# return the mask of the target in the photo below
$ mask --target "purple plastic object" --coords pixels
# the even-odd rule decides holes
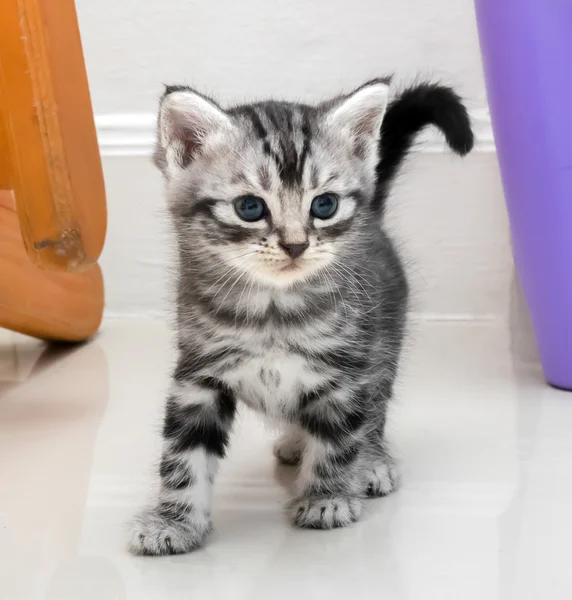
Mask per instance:
[[[515,260],[530,312],[546,379],[555,386],[572,390],[572,0],[475,0],[476,11],[490,108],[503,184],[510,220]]]

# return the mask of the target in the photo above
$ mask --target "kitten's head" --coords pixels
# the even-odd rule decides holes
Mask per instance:
[[[374,193],[381,121],[387,104],[388,86],[386,81],[376,80],[361,87],[351,94],[314,106],[277,102],[267,102],[224,110],[211,100],[186,87],[169,87],[161,100],[158,123],[158,138],[155,161],[165,177],[169,202],[183,253],[204,269],[238,271],[265,285],[288,286],[306,280],[328,266],[335,268],[347,249],[355,245],[363,229],[371,220],[370,202]]]

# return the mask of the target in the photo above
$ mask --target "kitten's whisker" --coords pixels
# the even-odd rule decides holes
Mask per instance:
[[[335,301],[335,293],[337,292],[340,297],[341,304],[344,310],[345,318],[347,322],[348,316],[347,307],[343,295],[336,285],[332,277],[324,270],[324,274],[330,282],[331,287],[334,299]]]
[[[358,278],[360,280],[366,285],[372,289],[376,289],[376,286],[372,284],[369,280],[359,273],[350,270],[352,277]],[[338,256],[336,253],[326,250],[323,251],[335,257],[333,262],[339,266],[343,266],[347,269],[345,265],[339,261]],[[370,273],[374,274],[374,271],[368,269],[364,269]]]
[[[212,297],[209,303],[209,309],[217,298],[219,294],[228,283],[232,280],[233,276],[238,278],[234,282],[232,287],[239,281],[242,276],[246,274],[245,272],[241,272],[236,268],[234,268],[231,273],[219,287],[215,294]],[[215,317],[217,315],[221,305],[219,307],[215,313]],[[225,296],[225,300],[228,295]]]
[[[220,309],[224,304],[226,300],[239,281],[246,275],[246,272],[242,272],[240,275],[232,285],[223,299],[220,303],[218,308],[214,315],[214,317],[216,317]]]
[[[337,267],[341,269],[358,285],[371,302],[371,297],[367,291],[357,278],[355,277],[355,273],[353,272],[339,261],[334,261]],[[369,286],[372,287],[374,286]]]
[[[220,277],[202,294],[200,298],[202,298],[210,292],[210,291],[223,277],[234,269],[239,269],[235,266],[233,265]],[[252,252],[247,252],[235,258],[242,258],[247,256],[253,254]],[[221,264],[228,264],[221,261],[220,265]],[[215,264],[211,266],[214,268]]]
[[[242,298],[249,284],[253,279],[255,275],[255,270],[253,269],[249,276],[247,281],[242,290],[238,300],[236,304],[235,327],[237,326],[238,313],[240,309],[241,305]],[[248,310],[250,298],[248,293],[247,295],[246,310],[246,324],[248,325],[249,314],[249,310]]]
[[[206,291],[201,294],[200,299],[204,298],[219,282],[220,281],[230,273],[234,273],[237,269],[235,266],[231,266],[229,269],[224,272],[222,276],[217,279]],[[220,287],[219,290],[220,292]]]
[[[363,310],[363,304],[359,295],[356,289],[349,278],[345,275],[343,271],[339,270],[337,265],[335,263],[331,263],[329,266],[338,276],[341,280],[347,284],[347,288],[353,295],[356,301],[360,303],[360,306]]]
[[[333,291],[335,300],[336,292],[339,297],[341,306],[343,308],[344,318],[346,322],[348,319],[348,311],[346,303],[342,293],[337,287],[332,277],[327,273],[327,277],[330,282],[330,285]]]
[[[254,284],[256,281],[256,270],[253,270],[253,275],[249,288],[247,296],[247,301],[246,320],[247,326],[249,323],[249,319],[250,317],[249,312],[249,308],[251,304],[251,299],[252,291]]]

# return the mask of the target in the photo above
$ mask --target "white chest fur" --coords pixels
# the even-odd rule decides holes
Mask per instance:
[[[275,418],[279,418],[288,413],[297,402],[301,392],[314,388],[324,381],[324,377],[310,368],[302,356],[278,348],[252,356],[244,361],[234,369],[225,374],[225,380],[232,387],[237,390],[241,400],[254,409]]]

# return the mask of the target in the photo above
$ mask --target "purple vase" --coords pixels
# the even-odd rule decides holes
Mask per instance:
[[[572,390],[572,0],[475,0],[481,48],[496,145],[511,226],[514,257],[529,308],[545,375],[550,384]]]

